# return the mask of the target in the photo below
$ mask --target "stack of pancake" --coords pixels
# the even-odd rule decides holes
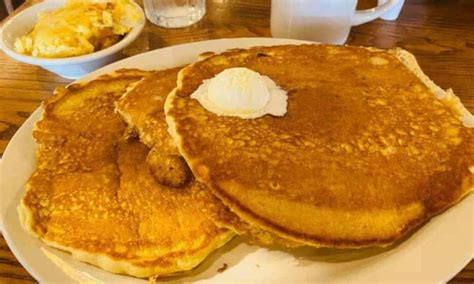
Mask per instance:
[[[225,244],[235,235],[242,235],[255,244],[269,245],[359,248],[392,244],[431,218],[457,203],[473,189],[474,155],[474,119],[452,92],[440,89],[421,72],[413,56],[401,49],[387,51],[365,48],[319,45],[294,45],[233,50],[219,54],[207,54],[189,66],[151,72],[136,70],[122,70],[86,83],[80,83],[56,90],[56,94],[45,102],[43,117],[33,133],[38,143],[37,168],[28,183],[26,193],[20,206],[20,214],[25,228],[52,246],[69,251],[77,258],[113,272],[143,277],[169,275],[188,270],[198,265],[211,252]],[[267,76],[288,92],[288,111],[282,118],[269,115],[254,119],[220,116],[208,111],[190,96],[202,82],[231,67],[245,67]]]

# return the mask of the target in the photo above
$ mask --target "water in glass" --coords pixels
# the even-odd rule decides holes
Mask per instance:
[[[148,19],[153,23],[159,26],[169,28],[176,28],[188,26],[193,24],[200,20],[204,16],[206,8],[205,5],[205,0],[144,0],[145,12]]]

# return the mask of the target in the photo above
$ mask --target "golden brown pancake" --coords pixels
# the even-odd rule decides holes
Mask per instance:
[[[184,68],[178,75],[178,87],[169,95],[165,104],[166,117],[172,135],[180,151],[198,180],[206,184],[229,208],[245,221],[288,240],[318,247],[352,248],[388,245],[399,239],[434,216],[457,203],[473,189],[474,141],[473,118],[452,93],[443,91],[423,75],[416,62],[407,52],[399,50],[387,51],[355,47],[319,45],[282,46],[253,48],[248,50],[235,50],[212,56]],[[218,116],[206,110],[190,96],[203,82],[229,67],[246,67],[271,78],[289,94],[287,113],[282,117],[266,116],[255,119],[243,119],[236,117]]]
[[[155,72],[148,77],[130,87],[128,92],[116,103],[116,110],[133,130],[138,132],[141,141],[151,149],[148,159],[156,179],[162,184],[174,187],[180,187],[191,181],[192,175],[186,163],[179,153],[167,131],[163,108],[164,102],[168,93],[176,86],[176,78],[180,68],[174,68]]]
[[[144,144],[151,148],[147,158],[148,163],[156,180],[162,184],[179,188],[194,179],[186,163],[179,153],[167,129],[164,112],[164,103],[168,95],[176,86],[177,74],[181,68],[170,69],[157,71],[129,87],[127,91],[116,104],[116,110],[123,118]],[[212,195],[207,193],[199,200],[205,200],[201,207],[206,211],[206,215],[210,216],[218,226],[229,229],[240,235],[248,235],[253,242],[265,245],[281,244],[287,246],[296,246],[291,242],[284,240],[270,233],[251,226],[240,219]]]
[[[19,208],[22,223],[26,229],[51,246],[71,252],[74,257],[112,272],[142,277],[173,274],[194,268],[211,252],[223,245],[234,235],[231,231],[218,228],[200,207],[204,204],[200,199],[205,197],[201,184],[190,181],[186,187],[178,189],[164,186],[156,182],[146,161],[149,149],[136,141],[125,141],[123,137],[127,126],[114,111],[114,103],[125,91],[127,87],[150,73],[138,70],[124,70],[113,74],[102,76],[92,82],[75,84],[56,90],[56,94],[45,102],[43,117],[37,124],[33,134],[38,144],[37,167],[27,184],[27,190]]]

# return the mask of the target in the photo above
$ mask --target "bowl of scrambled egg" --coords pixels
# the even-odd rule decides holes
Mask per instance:
[[[76,79],[116,60],[121,56],[121,51],[136,39],[143,29],[145,22],[145,17],[142,8],[132,0],[50,0],[35,5],[19,13],[4,24],[0,31],[0,48],[11,57],[19,61],[40,66],[62,77],[70,79]]]

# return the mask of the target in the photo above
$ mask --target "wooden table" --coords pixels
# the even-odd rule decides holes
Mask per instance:
[[[378,20],[352,29],[348,43],[354,45],[373,46],[383,48],[402,47],[415,54],[423,70],[436,82],[444,88],[451,87],[470,110],[474,112],[474,0],[440,0],[436,1],[408,0],[398,20],[394,22]],[[204,19],[191,27],[180,29],[162,29],[148,23],[140,38],[125,52],[127,56],[166,46],[189,42],[216,38],[270,36],[269,26],[270,0],[208,0],[207,7],[208,11]],[[50,96],[55,86],[69,82],[37,67],[16,62],[0,51],[0,154],[3,152],[8,142],[16,131],[26,119],[40,104],[46,97]],[[22,283],[35,281],[17,261],[3,240],[0,236],[0,283]],[[449,283],[474,283],[474,261],[472,261]],[[360,2],[358,7],[365,8],[373,6],[376,1],[368,0]],[[40,0],[27,0],[22,9]]]

